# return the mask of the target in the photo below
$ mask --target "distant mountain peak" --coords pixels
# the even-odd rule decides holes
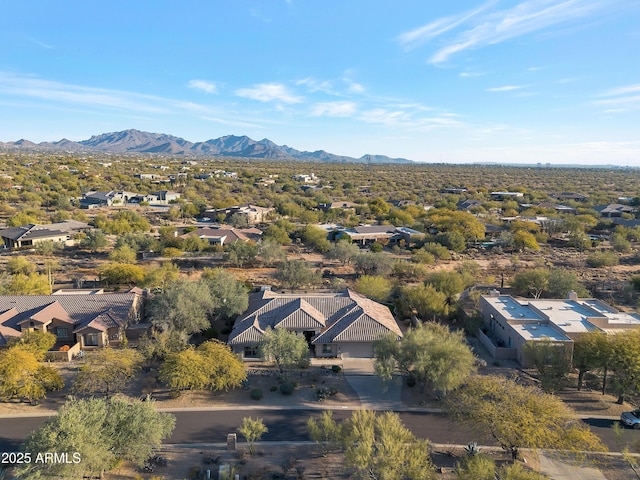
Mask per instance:
[[[295,161],[310,161],[350,163],[413,163],[409,160],[392,158],[382,155],[364,155],[358,159],[351,157],[332,154],[322,150],[312,152],[300,151],[286,145],[279,146],[267,138],[257,141],[247,136],[228,135],[202,142],[193,143],[182,138],[167,134],[145,132],[135,129],[92,135],[89,139],[76,142],[64,138],[56,142],[44,142],[37,144],[24,139],[3,144],[7,148],[15,147],[37,149],[91,150],[116,153],[137,153],[194,156],[201,157],[232,157]]]

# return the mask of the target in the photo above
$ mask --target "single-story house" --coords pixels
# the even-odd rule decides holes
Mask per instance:
[[[624,214],[631,214],[635,215],[637,208],[627,205],[612,203],[613,204],[594,206],[593,209],[596,210],[603,217],[612,218],[616,217],[620,217]]]
[[[224,220],[228,221],[231,216],[236,215],[245,216],[248,224],[255,224],[264,222],[266,219],[268,214],[274,211],[274,208],[255,206],[257,205],[246,204],[248,205],[238,205],[221,209],[205,210],[205,216],[213,218],[224,216]]]
[[[353,243],[357,243],[363,245],[371,244],[377,241],[383,243],[395,244],[403,240],[408,244],[424,238],[425,234],[416,230],[406,227],[398,227],[391,225],[362,225],[352,228],[343,228],[338,230],[332,234],[333,239],[338,240],[345,238],[350,238]]]
[[[210,244],[217,244],[222,246],[226,244],[230,244],[239,241],[246,242],[251,241],[258,242],[262,237],[262,231],[256,228],[238,229],[228,226],[223,226],[219,228],[206,227],[198,229],[185,234],[181,235],[182,239],[192,236],[208,240]]]
[[[551,197],[562,201],[570,200],[578,202],[584,202],[588,200],[589,196],[580,193],[570,192],[562,192],[558,193],[551,194]]]
[[[139,195],[138,193],[122,191],[112,191],[105,192],[103,191],[90,191],[83,194],[82,198],[79,199],[80,207],[86,209],[95,208],[103,206],[126,205],[131,200]]]
[[[236,321],[228,341],[234,352],[246,359],[258,359],[258,343],[268,328],[283,328],[303,334],[307,340],[312,355],[318,357],[347,357],[368,358],[373,357],[373,342],[391,333],[395,334],[399,338],[404,336],[390,310],[385,306],[349,290],[342,293],[278,294],[265,287],[259,292],[252,292],[248,309]]]
[[[579,299],[575,292],[570,292],[566,299],[519,299],[509,295],[502,295],[495,289],[487,295],[481,296],[480,304],[483,320],[483,328],[479,333],[480,339],[497,358],[516,359],[524,368],[531,365],[523,347],[528,343],[546,340],[563,347],[568,354],[572,355],[574,341],[592,332],[601,332],[607,334],[621,333],[627,330],[640,328],[640,314],[622,312],[597,299]]]
[[[78,343],[81,349],[112,345],[120,341],[125,330],[129,324],[138,323],[141,296],[135,292],[121,293],[104,293],[100,290],[83,290],[83,294],[71,293],[58,293],[47,295],[0,296],[0,346],[6,345],[8,338],[22,335],[25,331],[35,330],[52,332],[57,338],[56,350],[64,345],[71,347]]]

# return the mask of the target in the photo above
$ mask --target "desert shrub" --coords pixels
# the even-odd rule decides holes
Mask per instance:
[[[279,386],[280,392],[284,395],[291,395],[294,391],[295,389],[295,385],[291,382],[284,382]]]
[[[315,393],[315,397],[317,401],[321,401],[330,397],[333,396],[337,395],[338,391],[339,390],[335,387],[322,387],[318,389],[317,389]]]
[[[272,392],[274,392],[278,390],[278,387],[276,385],[272,385],[269,390]]]
[[[595,252],[587,257],[586,261],[589,266],[594,268],[598,268],[617,265],[619,262],[619,258],[614,252],[610,251],[605,251],[601,252]]]
[[[250,398],[254,400],[258,400],[262,399],[263,395],[263,391],[261,389],[255,388],[250,391]]]
[[[340,373],[342,369],[339,365],[333,365],[331,368],[332,372],[335,373]]]

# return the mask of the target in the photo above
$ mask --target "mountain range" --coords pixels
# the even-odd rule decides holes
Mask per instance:
[[[72,152],[84,152],[88,151],[125,154],[132,153],[185,156],[205,158],[220,157],[231,157],[288,161],[296,161],[354,163],[414,163],[410,160],[402,158],[392,158],[382,155],[364,155],[359,158],[337,155],[321,150],[312,152],[300,151],[285,145],[280,146],[265,138],[257,141],[245,136],[235,136],[231,135],[194,143],[173,135],[152,133],[130,129],[122,131],[95,135],[88,139],[76,142],[65,139],[54,142],[46,142],[36,143],[23,139],[13,142],[0,143],[0,147],[27,149],[54,149]]]

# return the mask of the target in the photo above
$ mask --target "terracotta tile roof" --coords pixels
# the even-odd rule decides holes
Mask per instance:
[[[48,323],[54,318],[73,325],[74,321],[60,304],[58,301],[54,301],[47,305],[36,309],[30,312],[28,317],[20,321],[19,324],[25,323],[29,321],[33,321],[41,323]]]
[[[0,346],[6,346],[10,338],[15,337],[19,337],[21,334],[21,332],[17,330],[10,327],[4,326],[0,323]]]
[[[83,324],[92,320],[102,312],[110,311],[113,316],[126,323],[129,315],[139,297],[134,293],[106,293],[104,294],[80,295],[58,295],[52,296],[46,295],[0,296],[0,311],[4,312],[0,317],[0,324],[18,330],[21,322],[28,319],[56,301],[75,325]],[[16,313],[9,317],[7,311],[14,309]]]
[[[73,333],[75,333],[89,328],[101,331],[106,331],[111,328],[121,328],[125,326],[124,322],[116,316],[115,316],[111,310],[108,310],[99,314],[95,318],[83,323],[78,327],[74,329]]]
[[[248,310],[237,320],[229,339],[229,344],[238,345],[258,342],[267,328],[281,327],[295,331],[309,330],[320,331],[312,340],[312,343],[356,342],[372,342],[393,331],[401,338],[402,334],[395,319],[387,307],[351,291],[331,294],[279,294],[268,290],[251,295]]]

